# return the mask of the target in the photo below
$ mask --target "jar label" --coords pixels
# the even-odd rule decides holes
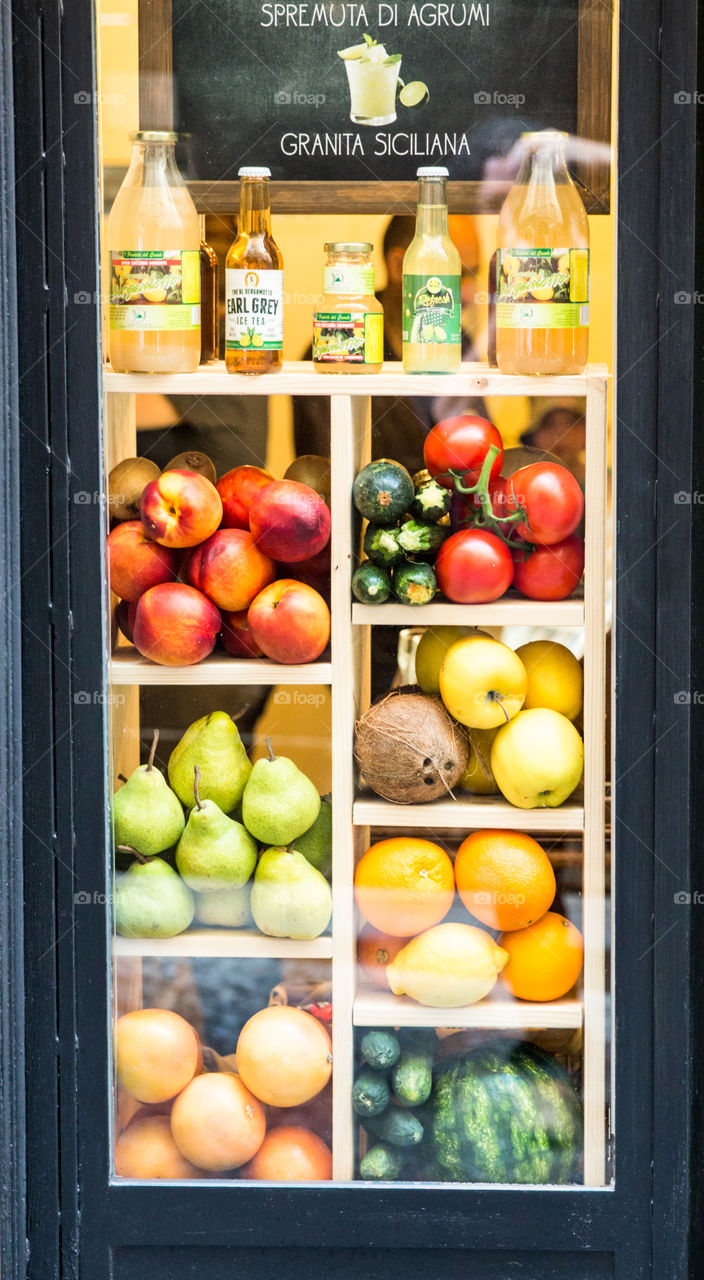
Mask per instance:
[[[403,275],[403,343],[440,344],[461,344],[461,317],[460,276],[451,275],[445,276]]]
[[[283,343],[283,270],[225,269],[225,350],[281,350]]]
[[[343,262],[338,262],[331,264],[325,265],[323,272],[323,292],[327,294],[350,294],[371,297],[374,292],[374,267],[370,264],[366,264]]]
[[[373,365],[381,364],[383,360],[383,315],[379,313],[354,313],[341,311],[327,312],[318,311],[314,316],[312,361],[317,364],[338,362]]]
[[[589,320],[589,249],[545,248],[541,249],[499,249],[497,257],[497,292],[496,323],[498,329],[549,328],[562,329],[588,326]]]
[[[200,327],[200,250],[122,250],[110,252],[110,291],[109,324],[111,330],[135,331],[194,330]]]

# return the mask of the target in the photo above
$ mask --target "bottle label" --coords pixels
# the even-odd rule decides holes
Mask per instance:
[[[443,276],[403,275],[403,343],[461,344],[461,320],[460,275]]]
[[[279,270],[259,270],[252,268],[239,269],[225,269],[225,346],[227,350],[281,350],[283,343],[283,272]]]
[[[111,330],[135,331],[196,330],[200,325],[200,250],[122,250],[110,252],[110,291],[109,324]]]
[[[314,314],[312,361],[317,364],[338,362],[374,365],[383,363],[383,315],[379,313],[354,313],[341,311],[327,312],[319,311]]]
[[[323,271],[323,292],[327,294],[351,294],[370,297],[374,292],[374,269],[371,264],[345,263],[326,264]]]
[[[496,324],[497,328],[575,328],[587,326],[589,322],[589,249],[546,248],[542,249],[499,249],[497,257],[497,291]]]

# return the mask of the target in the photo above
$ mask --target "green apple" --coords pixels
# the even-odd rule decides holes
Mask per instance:
[[[527,674],[523,663],[513,650],[499,641],[484,635],[474,635],[456,642],[448,650],[440,668],[439,685],[442,700],[450,714],[462,724],[470,728],[485,729],[497,728],[518,714],[526,696]]]
[[[582,777],[584,755],[583,742],[576,728],[565,716],[551,709],[536,708],[521,711],[498,731],[491,750],[491,769],[501,792],[511,804],[524,809],[559,806],[571,795]]]

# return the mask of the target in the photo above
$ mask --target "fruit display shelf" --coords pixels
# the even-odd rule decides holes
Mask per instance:
[[[170,957],[230,959],[328,960],[332,958],[332,939],[330,935],[323,935],[315,939],[302,941],[269,937],[254,929],[202,929],[191,929],[171,938],[140,939],[117,936],[113,939],[113,952],[116,957],[152,957],[165,958]]]
[[[213,655],[192,666],[178,667],[160,665],[141,656],[133,646],[123,646],[113,651],[110,664],[110,678],[113,685],[167,685],[187,683],[191,685],[325,685],[331,683],[332,673],[331,663],[325,661],[300,665],[281,665],[267,659],[236,659],[222,654]]]
[[[558,601],[536,601],[523,598],[516,593],[511,593],[491,604],[467,605],[438,601],[417,607],[396,603],[377,605],[352,604],[352,623],[360,626],[375,625],[408,627],[458,625],[490,626],[495,627],[516,625],[549,628],[580,628],[584,626],[585,612],[582,592],[570,598]]]
[[[472,799],[444,799],[421,804],[405,805],[383,800],[369,791],[356,797],[353,806],[353,820],[356,826],[371,828],[395,828],[417,831],[441,831],[458,830],[464,833],[487,826],[518,831],[576,833],[584,830],[584,806],[570,800],[555,808],[520,809],[506,801],[502,796],[477,797]]]
[[[457,1008],[448,1008],[423,1006],[406,996],[397,996],[366,984],[360,984],[353,1005],[353,1024],[357,1027],[428,1027],[473,1028],[485,1030],[580,1029],[583,1022],[583,1004],[580,998],[568,998],[543,1003],[512,1000],[508,997],[487,998],[475,1004]]]
[[[421,395],[457,397],[470,395],[553,396],[585,396],[589,380],[605,378],[608,370],[601,366],[589,366],[583,374],[536,378],[505,375],[488,365],[476,362],[464,362],[458,374],[405,374],[401,362],[385,362],[379,374],[319,374],[311,362],[285,362],[280,373],[257,376],[227,374],[223,360],[198,368],[195,373],[173,374],[116,373],[107,365],[103,374],[103,387],[108,393],[134,394],[158,392],[168,395],[267,395],[366,396],[375,395],[408,397]]]

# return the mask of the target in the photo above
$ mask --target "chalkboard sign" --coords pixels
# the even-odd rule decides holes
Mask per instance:
[[[246,0],[172,0],[174,128],[190,135],[187,163],[188,177],[213,182],[234,179],[242,163],[267,164],[276,181],[375,182],[409,181],[421,164],[446,164],[453,179],[479,180],[488,157],[504,152],[524,129],[549,127],[578,132],[579,29],[577,0],[488,0],[484,3],[378,2],[266,3]]]

